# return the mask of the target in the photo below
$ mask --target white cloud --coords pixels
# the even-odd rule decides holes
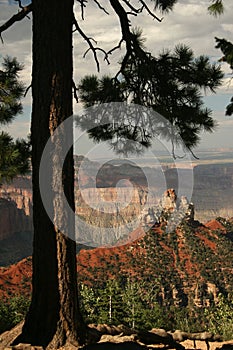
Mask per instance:
[[[144,36],[146,37],[146,47],[156,55],[164,48],[168,48],[172,49],[177,43],[184,43],[193,48],[195,55],[205,54],[210,56],[213,61],[217,61],[222,55],[221,51],[215,48],[215,36],[232,40],[233,34],[233,26],[232,22],[233,4],[233,0],[225,0],[224,2],[226,9],[225,13],[217,19],[207,14],[207,7],[209,4],[209,0],[179,0],[174,9],[174,11],[165,16],[161,23],[151,19],[148,15],[144,14],[137,17],[131,16],[132,25],[137,25],[142,27]],[[84,22],[80,18],[79,5],[76,1],[75,7],[80,26],[88,36],[93,38],[98,41],[98,45],[104,49],[109,50],[117,44],[121,37],[118,18],[108,3],[106,5],[104,1],[102,3],[111,15],[106,15],[103,11],[99,10],[96,4],[92,3],[86,7],[86,14]],[[25,68],[21,76],[27,86],[30,85],[31,77],[31,30],[32,20],[26,19],[16,24],[5,33],[3,35],[4,43],[1,47],[0,54],[3,56],[7,54],[12,56],[16,56],[20,62],[24,62]],[[83,55],[88,47],[82,38],[75,33],[74,36],[74,78],[77,83],[84,74],[97,74],[96,67],[91,51],[89,52],[84,60]],[[119,67],[117,63],[123,55],[124,51],[124,44],[122,50],[115,52],[110,58],[111,64],[107,65],[103,60],[103,55],[99,53],[99,59],[101,67],[101,73],[115,74]],[[17,11],[17,6],[8,6],[8,0],[0,0],[1,7],[0,18],[0,25]],[[233,92],[233,88],[224,83],[219,92],[216,96],[216,100],[221,99],[224,94],[228,95]],[[221,66],[226,74],[225,82],[229,81],[229,75],[231,72],[227,64]],[[31,105],[30,91],[24,102],[25,105]],[[157,13],[160,18],[161,14]]]
[[[26,138],[30,131],[30,122],[28,118],[28,121],[24,121],[20,120],[20,116],[19,119],[17,119],[11,124],[9,126],[1,127],[1,130],[3,130],[7,132],[13,137],[16,139],[17,138]]]
[[[233,119],[229,119],[227,120],[222,120],[218,122],[219,126],[229,128],[227,127],[232,127],[233,129]]]

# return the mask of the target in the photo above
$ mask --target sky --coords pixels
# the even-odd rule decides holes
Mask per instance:
[[[224,0],[225,13],[217,18],[210,16],[207,11],[210,0],[179,0],[171,13],[163,15],[156,11],[157,17],[164,17],[163,21],[160,23],[146,14],[135,17],[131,16],[132,25],[142,27],[143,35],[146,39],[145,45],[155,56],[165,48],[173,49],[175,45],[182,43],[191,47],[194,51],[195,56],[203,54],[208,55],[212,62],[217,62],[222,55],[221,51],[215,48],[215,36],[233,41],[233,0]],[[219,126],[213,134],[203,134],[198,149],[223,147],[233,148],[233,117],[225,117],[225,108],[233,94],[233,78],[231,82],[231,70],[227,64],[221,64],[225,74],[224,82],[215,95],[208,94],[204,96],[205,105],[213,110],[213,118],[218,121]],[[93,38],[98,42],[98,46],[106,50],[106,51],[117,45],[121,37],[118,18],[110,7],[105,5],[107,1],[99,1],[109,11],[109,15],[98,9],[94,2],[90,0],[90,6],[86,6],[85,21],[81,21],[78,4],[75,5],[75,11],[81,27],[89,37]],[[2,35],[4,43],[0,43],[0,60],[6,55],[17,57],[18,61],[25,65],[20,77],[27,87],[31,84],[31,72],[32,60],[31,56],[32,34],[32,14],[28,18],[16,23]],[[85,58],[83,56],[88,47],[82,38],[74,32],[74,79],[77,84],[85,74],[97,74],[96,65],[90,51]],[[6,129],[15,137],[25,137],[30,130],[31,96],[30,89],[23,101],[24,113],[20,116]],[[99,74],[108,74],[112,75],[118,71],[119,67],[118,63],[124,52],[124,46],[122,49],[115,52],[110,59],[110,66],[105,61],[100,53],[99,58],[101,70]],[[0,25],[18,11],[18,5],[12,0],[0,0]],[[74,113],[79,107],[74,101]],[[24,0],[23,4],[29,3]]]

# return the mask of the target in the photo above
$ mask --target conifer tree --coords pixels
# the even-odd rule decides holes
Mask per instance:
[[[0,125],[7,125],[11,123],[17,115],[22,113],[22,108],[21,99],[23,96],[25,90],[24,86],[19,80],[19,73],[23,68],[23,66],[19,64],[15,58],[5,57],[3,63],[3,70],[0,70]],[[0,135],[0,184],[4,181],[9,181],[19,174],[25,174],[29,169],[29,162],[30,146],[28,141],[19,139],[14,142],[13,138],[7,133],[1,130]]]

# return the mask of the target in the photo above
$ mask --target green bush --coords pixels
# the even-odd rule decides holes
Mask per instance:
[[[213,332],[215,334],[220,334],[223,338],[225,340],[229,340],[233,338],[233,301],[228,299],[221,294],[219,294],[218,297],[219,300],[218,303],[210,308],[206,308],[205,311],[206,318],[208,319],[209,323],[209,331]]]
[[[28,310],[30,300],[22,296],[17,296],[6,300],[0,301],[0,333],[10,329],[23,320]]]

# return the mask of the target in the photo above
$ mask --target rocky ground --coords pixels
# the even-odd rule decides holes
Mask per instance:
[[[161,344],[151,345],[150,344],[146,345],[139,340],[137,335],[132,334],[130,335],[125,335],[121,334],[115,335],[106,334],[101,336],[101,338],[98,343],[85,346],[79,349],[86,350],[134,350],[173,349],[173,347],[168,345]],[[220,342],[215,341],[206,343],[205,341],[201,341],[197,340],[195,343],[191,340],[185,340],[185,341],[178,343],[178,349],[191,350],[191,349],[202,350],[213,350],[217,349],[226,350],[233,350],[233,340],[228,341]],[[0,336],[0,350],[43,350],[43,348],[38,346],[32,346],[28,344],[20,344],[16,346],[10,346],[11,342],[20,334],[22,327],[22,322],[11,330],[4,333]],[[62,350],[74,350],[78,348],[71,346],[67,346],[59,349]]]

